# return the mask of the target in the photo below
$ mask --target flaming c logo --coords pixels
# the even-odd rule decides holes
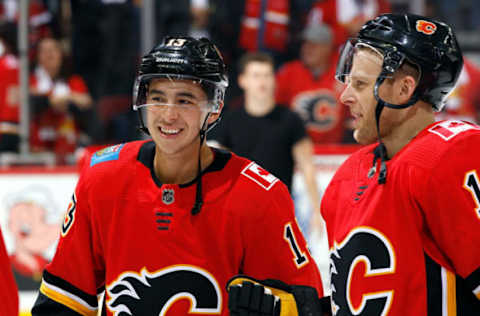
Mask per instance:
[[[424,20],[418,20],[416,23],[416,27],[417,31],[421,32],[427,35],[431,35],[436,31],[437,27],[434,23]]]

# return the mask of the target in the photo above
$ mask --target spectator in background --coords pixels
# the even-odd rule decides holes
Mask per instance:
[[[298,35],[303,28],[308,12],[311,7],[311,0],[268,0],[264,1],[252,0],[227,1],[221,0],[210,0],[210,36],[219,44],[219,48],[223,54],[227,65],[234,64],[247,52],[263,51],[273,56],[275,68],[286,61],[297,57],[300,40]],[[234,81],[227,91],[225,104],[229,107],[241,107],[242,90]],[[230,78],[237,78],[238,74],[236,67],[229,67],[229,74]]]
[[[344,140],[346,132],[345,124],[348,111],[345,106],[338,101],[341,86],[334,77],[338,55],[333,48],[333,40],[331,28],[325,24],[312,24],[305,28],[302,34],[303,41],[300,53],[300,59],[289,62],[280,67],[276,76],[277,83],[276,98],[277,103],[286,105],[299,114],[305,122],[308,133],[315,144],[328,143],[339,143]]]
[[[67,69],[61,45],[56,39],[50,38],[41,39],[38,50],[37,63],[31,78],[31,87],[33,114],[31,133],[31,151],[53,151],[57,155],[58,163],[65,163],[69,155],[73,154],[79,143],[86,144],[92,143],[87,134],[92,134],[101,130],[96,124],[95,113],[92,108],[92,99],[82,77],[70,74]]]
[[[452,119],[463,120],[473,123],[480,124],[480,89],[478,89],[478,85],[480,82],[480,70],[472,61],[465,57],[464,58],[464,63],[461,74],[453,91],[449,96],[446,102],[444,109],[436,114],[436,120]]]
[[[381,13],[387,13],[391,11],[390,3],[386,0],[317,0],[313,5],[311,10],[308,15],[307,24],[319,24],[323,23],[327,24],[332,28],[334,35],[334,43],[336,47],[343,45],[347,38],[356,34],[367,20],[371,19]]]
[[[210,34],[208,28],[209,24],[210,6],[209,0],[191,0],[190,10],[192,18],[192,22],[190,28],[189,35],[195,38],[199,38],[203,37],[210,38]]]
[[[312,209],[318,209],[320,204],[319,194],[315,176],[315,168],[313,162],[313,148],[311,139],[307,136],[303,122],[297,114],[285,107],[276,106],[274,95],[275,87],[274,64],[270,55],[258,52],[245,54],[239,61],[239,72],[238,83],[244,92],[244,107],[227,111],[218,126],[209,135],[210,144],[228,148],[239,155],[253,160],[284,182],[291,193],[292,179],[295,164],[303,174]],[[317,217],[316,222],[311,225],[319,225]]]
[[[304,10],[303,1],[295,0],[268,0],[264,1],[252,0],[245,0],[240,28],[239,41],[239,46],[246,51],[250,52],[257,51],[267,52],[273,56],[275,65],[276,66],[293,57],[296,52],[295,47],[296,39],[295,35],[300,31],[304,24],[303,14]]]
[[[29,20],[28,18],[29,32],[28,36],[29,42],[29,55],[32,62],[35,58],[37,45],[42,38],[52,35],[52,14],[47,9],[42,0],[30,0],[28,8],[29,12]],[[0,2],[0,20],[8,22],[17,23],[19,18],[19,0],[4,0]]]
[[[0,152],[10,151],[11,152],[17,152],[19,144],[19,67],[17,55],[17,29],[15,23],[4,23],[0,25]]]

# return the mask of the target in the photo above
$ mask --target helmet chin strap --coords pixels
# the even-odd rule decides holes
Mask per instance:
[[[386,184],[387,170],[386,164],[387,156],[387,151],[385,146],[381,139],[380,130],[380,116],[385,106],[386,107],[396,109],[403,109],[411,106],[419,100],[419,95],[415,92],[407,102],[403,104],[394,104],[384,101],[379,95],[379,87],[384,82],[387,77],[392,75],[399,67],[403,61],[404,57],[400,58],[396,57],[392,66],[391,56],[387,53],[385,56],[382,71],[377,78],[374,88],[374,95],[377,102],[375,113],[377,136],[379,144],[374,151],[373,167],[368,171],[368,178],[372,177],[376,172],[377,160],[381,158],[381,164],[378,179],[379,184]]]
[[[200,211],[203,204],[202,191],[202,183],[201,178],[202,174],[201,165],[201,149],[206,137],[208,126],[207,122],[212,112],[208,112],[204,120],[201,128],[199,132],[199,136],[200,142],[198,160],[198,166],[196,179],[197,185],[196,189],[195,202],[191,210],[191,215],[197,215]]]

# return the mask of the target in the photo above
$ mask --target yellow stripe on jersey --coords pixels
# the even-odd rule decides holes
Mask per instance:
[[[443,316],[457,316],[456,289],[456,278],[455,274],[448,270],[442,267],[441,275],[442,277],[443,303]]]
[[[70,293],[68,293],[55,286],[49,284],[43,280],[40,287],[40,292],[51,299],[63,305],[64,305],[78,313],[85,316],[97,316],[97,308],[91,306],[76,296]]]

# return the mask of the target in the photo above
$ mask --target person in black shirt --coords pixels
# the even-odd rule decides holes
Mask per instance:
[[[284,106],[277,106],[275,102],[275,85],[274,64],[272,59],[269,55],[257,52],[244,55],[239,62],[239,72],[238,83],[244,92],[244,107],[227,111],[219,124],[209,135],[209,144],[230,149],[237,154],[255,161],[285,183],[291,192],[293,171],[295,165],[303,174],[307,190],[314,213],[314,219],[311,224],[320,227],[318,210],[320,203],[319,193],[315,177],[315,168],[313,162],[313,144],[308,136],[303,122],[297,114]]]

